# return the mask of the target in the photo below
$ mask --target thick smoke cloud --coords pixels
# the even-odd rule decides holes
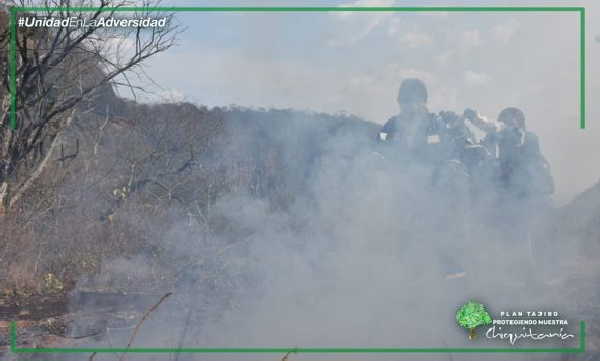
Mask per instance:
[[[134,347],[397,347],[457,347],[471,345],[453,319],[456,308],[471,297],[490,305],[493,312],[518,307],[548,308],[568,311],[572,298],[550,285],[527,289],[521,277],[531,272],[531,257],[545,282],[564,274],[566,265],[577,257],[573,249],[565,246],[559,262],[550,239],[539,239],[538,253],[532,256],[526,244],[511,244],[501,236],[512,231],[510,223],[495,229],[482,224],[478,215],[495,209],[472,209],[467,221],[445,204],[444,196],[428,187],[431,168],[399,166],[371,142],[375,132],[346,132],[332,137],[319,133],[317,124],[300,116],[292,121],[286,117],[277,128],[262,127],[250,136],[241,135],[215,152],[226,156],[248,148],[260,155],[259,141],[266,138],[284,146],[280,155],[285,161],[284,180],[293,197],[285,209],[274,207],[269,197],[257,197],[241,190],[216,200],[210,211],[224,226],[210,232],[178,214],[169,219],[167,238],[159,240],[172,259],[198,260],[177,277],[174,293],[144,325]],[[353,77],[334,69],[294,66],[301,71],[293,76],[284,71],[289,63],[264,63],[234,51],[227,57],[205,51],[204,66],[193,80],[187,70],[177,79],[170,65],[168,78],[189,85],[188,95],[197,84],[196,77],[211,89],[223,85],[209,78],[210,64],[221,66],[226,85],[240,92],[217,100],[207,89],[193,98],[214,105],[228,100],[253,106],[271,105],[254,99],[269,99],[268,86],[256,91],[256,84],[276,84],[282,105],[336,111],[340,104],[353,104],[351,110],[376,123],[395,111],[393,98],[401,77],[421,76],[429,82],[434,109],[476,107],[493,118],[504,105],[524,105],[529,121],[529,128],[540,135],[543,150],[553,166],[557,180],[559,205],[566,202],[597,179],[596,157],[598,127],[594,126],[595,104],[588,104],[588,130],[578,130],[576,68],[576,30],[559,38],[544,35],[548,30],[548,18],[516,18],[495,28],[500,40],[534,27],[536,47],[532,50],[521,35],[517,48],[529,54],[540,48],[548,49],[544,56],[554,61],[540,65],[539,78],[550,78],[557,68],[563,69],[551,86],[529,83],[515,90],[503,83],[514,79],[505,72],[522,59],[498,52],[486,52],[471,33],[476,55],[449,52],[430,59],[446,71],[438,73],[406,64],[379,68],[381,72]],[[423,360],[559,360],[560,355],[492,354],[325,355],[291,354],[290,360],[392,359]],[[104,267],[108,279],[135,275],[156,266],[148,256],[109,261]],[[445,264],[440,249],[453,246],[458,247],[469,276],[463,279],[445,280]],[[279,359],[284,355],[184,354],[178,360],[251,359]],[[457,244],[457,238],[435,225],[443,216],[470,227],[466,237]],[[452,67],[468,58],[473,64],[510,64],[490,78],[479,68],[457,70]],[[130,333],[120,332],[91,345],[125,345]],[[175,55],[191,69],[197,64],[199,55],[185,49]],[[576,19],[552,17],[556,29],[577,29]],[[568,59],[552,59],[554,44],[569,44]],[[127,355],[129,360],[176,359],[173,355]],[[246,134],[243,120],[232,127],[232,134]],[[425,57],[412,47],[409,58],[419,62]],[[58,359],[83,360],[82,355],[56,355]],[[599,90],[594,76],[587,76],[592,91]],[[253,74],[253,81],[240,84],[243,74]],[[540,221],[533,233],[546,231],[546,225]],[[114,355],[100,355],[95,360],[114,360]],[[597,57],[598,46],[589,49],[592,57]],[[533,62],[522,69],[539,68]],[[254,97],[243,98],[243,90]],[[167,55],[166,64],[175,61]]]
[[[283,158],[292,161],[289,174],[295,198],[286,209],[275,208],[269,200],[240,191],[217,200],[211,211],[226,227],[207,236],[203,229],[190,227],[186,221],[173,222],[165,242],[173,258],[197,259],[197,267],[190,268],[179,278],[173,295],[145,324],[135,343],[136,347],[458,347],[473,344],[455,323],[454,313],[461,304],[472,298],[488,303],[495,313],[506,307],[560,308],[569,303],[549,286],[525,287],[523,275],[531,271],[526,243],[510,243],[500,235],[514,232],[510,224],[490,228],[480,222],[480,215],[493,209],[469,209],[466,217],[455,208],[449,208],[445,191],[431,188],[431,169],[422,165],[400,166],[371,140],[372,134],[366,131],[342,131],[334,137],[319,137],[319,154],[313,143],[319,128],[316,123],[299,115],[271,128],[262,128],[260,134],[284,146]],[[375,355],[291,355],[291,359],[420,359],[424,360],[457,359],[505,359],[505,356],[483,355]],[[233,123],[232,133],[241,135],[220,150],[225,155],[240,147],[251,149],[263,139],[244,136],[250,123]],[[460,261],[469,273],[464,279],[446,279],[445,250],[456,250]],[[140,258],[127,261],[121,260],[105,268],[109,274],[134,274],[140,267]],[[240,355],[185,354],[178,359],[239,359]],[[244,355],[244,359],[278,359],[284,355]],[[470,230],[459,240],[452,231],[466,225]],[[127,337],[112,338],[112,345],[126,344]],[[519,354],[518,360],[551,359]],[[541,252],[536,259],[542,265],[549,261]],[[147,355],[129,355],[128,359],[148,359]],[[295,141],[287,142],[290,134],[296,134]],[[110,359],[105,355],[98,355],[97,360]],[[161,360],[167,357],[158,355],[151,359]]]

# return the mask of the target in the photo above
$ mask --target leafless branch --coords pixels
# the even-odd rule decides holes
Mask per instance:
[[[19,31],[17,37],[16,91],[18,128],[13,130],[8,126],[9,100],[9,79],[7,71],[3,72],[1,96],[2,114],[0,121],[0,184],[7,184],[8,190],[0,207],[10,209],[43,171],[57,138],[69,125],[74,110],[84,102],[89,101],[101,90],[111,89],[115,86],[128,87],[133,93],[146,90],[130,80],[128,74],[134,74],[139,77],[141,67],[147,59],[172,47],[179,32],[178,27],[172,23],[173,16],[167,13],[168,25],[164,28],[130,28],[117,33],[99,27],[42,29],[33,28]],[[56,16],[96,19],[113,16],[118,8],[130,4],[125,0],[102,0],[98,3],[91,0],[38,1],[28,0],[18,0],[17,5],[23,6],[32,5],[49,7],[46,11],[34,14],[22,14],[21,16]],[[8,17],[3,12],[0,16],[0,49],[7,55],[8,41]],[[97,10],[90,13],[67,10],[56,10],[52,8],[57,2],[61,7],[84,6],[96,6]],[[6,57],[1,57],[0,68],[7,70],[8,64]],[[149,16],[149,11],[141,11],[134,16]],[[126,49],[126,44],[134,44]]]

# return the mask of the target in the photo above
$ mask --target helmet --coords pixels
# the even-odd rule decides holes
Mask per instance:
[[[503,109],[498,116],[498,121],[505,124],[509,126],[513,125],[524,130],[525,126],[525,116],[523,112],[519,109],[515,107],[508,107]]]
[[[414,78],[410,78],[402,81],[399,91],[397,101],[401,104],[417,103],[418,102],[426,103],[428,96],[426,87],[423,81],[419,79]]]

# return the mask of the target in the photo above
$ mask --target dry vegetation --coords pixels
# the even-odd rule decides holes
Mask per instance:
[[[119,98],[108,84],[114,77],[95,73],[97,90],[96,98],[84,92],[76,96],[84,96],[67,112],[59,112],[48,120],[39,141],[24,148],[18,145],[32,135],[34,119],[24,120],[15,141],[7,127],[6,88],[0,90],[0,97],[4,102],[0,144],[8,153],[2,153],[4,170],[0,175],[0,183],[17,189],[18,199],[2,199],[5,209],[0,217],[0,307],[0,316],[7,318],[2,312],[2,307],[13,311],[45,297],[60,299],[77,286],[110,292],[139,290],[145,292],[176,288],[186,273],[202,267],[206,276],[193,286],[216,290],[213,276],[230,277],[232,282],[243,281],[243,275],[229,274],[217,260],[221,251],[244,236],[245,229],[212,210],[217,200],[227,195],[241,193],[265,200],[273,209],[285,210],[298,194],[306,194],[306,180],[323,150],[325,138],[352,131],[365,143],[370,142],[376,126],[353,117],[306,113],[289,110],[255,110],[240,108],[208,108],[187,103],[169,104],[141,104]],[[593,195],[578,200],[564,210],[564,214],[581,214],[583,207],[589,218],[561,217],[560,229],[576,231],[583,256],[588,243],[598,247],[597,211],[600,201],[596,188]],[[141,255],[150,265],[148,269],[123,280],[104,275],[107,266],[116,258],[134,258]],[[185,255],[170,252],[174,224],[190,234],[197,250]],[[6,39],[0,36],[2,60],[6,53]],[[303,153],[291,152],[287,142],[295,144],[294,150],[305,149]],[[6,17],[0,16],[0,29],[6,29]],[[586,280],[592,279],[587,268],[581,273]],[[54,70],[63,75],[64,65]],[[20,104],[29,104],[24,94]],[[67,89],[65,103],[73,90]]]

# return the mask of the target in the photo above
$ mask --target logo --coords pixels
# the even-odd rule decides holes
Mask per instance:
[[[476,338],[476,334],[475,329],[479,326],[492,324],[492,319],[486,310],[483,304],[474,301],[470,301],[465,304],[457,311],[456,315],[456,319],[459,325],[469,330],[468,337],[470,340],[474,340]]]
[[[525,310],[507,311],[501,311],[497,317],[492,317],[483,304],[470,300],[456,311],[456,320],[458,325],[468,330],[468,339],[474,341],[477,337],[476,328],[486,328],[483,332],[484,338],[491,341],[500,340],[507,342],[513,346],[520,340],[533,342],[552,341],[566,342],[575,338],[575,334],[568,332],[569,322],[556,311]]]

